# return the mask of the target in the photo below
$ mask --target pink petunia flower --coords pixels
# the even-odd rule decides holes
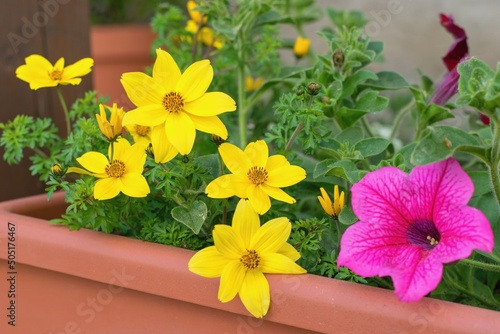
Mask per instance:
[[[423,166],[416,166],[409,175],[394,167],[385,167],[369,173],[359,182],[352,187],[352,208],[360,221],[350,226],[342,236],[338,265],[347,267],[361,276],[392,276],[396,294],[401,301],[417,301],[435,288],[442,277],[443,265],[470,256],[474,249],[491,252],[494,246],[493,233],[489,222],[482,212],[467,205],[473,193],[473,183],[455,159],[451,158],[443,161]]]

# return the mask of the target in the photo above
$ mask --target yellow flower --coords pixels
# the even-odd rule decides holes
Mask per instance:
[[[222,36],[217,36],[214,41],[214,34],[211,28],[205,26],[200,28],[198,35],[198,41],[202,41],[204,45],[216,47],[214,48],[218,49],[223,48],[223,40]],[[199,27],[196,22],[192,20],[188,20],[185,30],[193,34],[197,34]]]
[[[168,154],[168,145],[164,145],[165,139],[179,152],[183,155],[189,154],[192,149],[195,139],[197,130],[211,134],[216,134],[225,139],[229,136],[226,127],[216,115],[236,109],[235,101],[227,94],[220,92],[206,92],[213,78],[213,70],[209,60],[198,61],[188,67],[185,72],[181,73],[176,63],[170,54],[157,48],[157,58],[154,65],[152,77],[140,72],[126,73],[122,75],[121,81],[129,98],[138,107],[124,114],[123,126],[134,125],[152,126],[151,140],[157,161],[163,161]]]
[[[270,197],[288,203],[295,203],[295,199],[279,188],[297,184],[306,177],[306,173],[304,169],[298,166],[290,165],[285,156],[279,155],[268,156],[268,147],[264,140],[260,140],[248,144],[244,151],[232,144],[228,143],[221,144],[218,149],[221,156],[226,166],[232,174],[227,174],[219,177],[208,184],[205,191],[209,197],[216,198],[227,198],[235,195],[241,198],[248,198],[254,209],[257,213],[262,214],[266,213],[271,207]]]
[[[334,198],[333,203],[329,196],[326,192],[322,186],[320,189],[322,196],[318,196],[318,199],[321,205],[327,214],[333,217],[338,217],[345,204],[344,199],[344,192],[342,191],[339,197],[339,190],[337,185],[335,185],[334,190]]]
[[[284,217],[273,219],[260,226],[259,217],[247,200],[240,200],[234,214],[232,226],[224,225],[216,225],[213,231],[214,246],[208,247],[196,253],[190,260],[188,264],[189,270],[201,276],[211,278],[220,277],[220,284],[217,298],[223,303],[228,302],[238,294],[246,309],[255,317],[260,318],[267,314],[270,303],[270,294],[269,285],[264,273],[273,274],[303,274],[307,271],[295,263],[301,256],[287,241],[291,231],[291,225],[288,219]]]
[[[99,152],[88,152],[77,158],[77,162],[86,169],[75,167],[69,167],[67,173],[73,172],[83,174],[91,175],[99,179],[94,186],[94,198],[101,200],[109,199],[115,197],[121,192],[130,197],[145,197],[150,191],[149,186],[145,178],[142,174],[144,165],[146,158],[144,147],[136,144],[132,145],[124,138],[119,138],[117,141],[110,144],[108,153],[109,159],[103,154]]]
[[[128,132],[132,135],[134,142],[135,143],[140,144],[146,147],[151,143],[151,134],[152,130],[151,127],[147,126],[137,125],[129,125],[125,127]]]
[[[117,137],[121,135],[122,129],[122,120],[125,114],[123,108],[118,108],[115,102],[111,108],[107,107],[111,112],[110,120],[108,122],[106,111],[104,105],[99,104],[100,114],[96,114],[96,118],[100,129],[103,134],[109,141],[113,141],[117,139]]]
[[[295,55],[297,58],[301,58],[307,54],[309,50],[311,41],[307,38],[302,37],[298,36],[295,42],[293,50]]]
[[[40,55],[33,54],[25,58],[26,64],[19,66],[16,70],[16,76],[20,79],[30,84],[30,89],[35,90],[46,87],[54,87],[60,84],[65,85],[69,84],[78,85],[81,81],[80,77],[90,73],[94,62],[92,58],[84,58],[71,65],[65,66],[64,58],[60,58],[53,66],[46,58]]]
[[[187,4],[187,9],[190,16],[193,21],[199,26],[201,24],[206,24],[207,18],[207,17],[203,15],[200,11],[194,9],[200,5],[197,2],[193,1],[188,1]]]
[[[248,76],[246,77],[245,86],[245,91],[247,91],[247,92],[259,89],[263,84],[264,83],[264,79],[260,77],[255,78],[255,80],[252,76]]]

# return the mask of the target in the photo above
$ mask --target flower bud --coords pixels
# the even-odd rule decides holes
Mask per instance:
[[[344,64],[345,58],[343,51],[339,49],[337,49],[333,52],[332,57],[332,63],[334,67],[334,68],[338,69],[342,68]]]
[[[319,84],[315,82],[311,82],[307,84],[306,89],[307,93],[313,96],[315,96],[319,93],[321,88],[320,84]]]
[[[58,163],[55,163],[51,165],[50,169],[50,173],[55,177],[61,177],[65,174],[65,170],[63,166],[62,165]]]
[[[228,140],[226,140],[215,134],[212,134],[211,137],[211,141],[217,145],[218,146],[219,146],[223,143],[227,141]]]

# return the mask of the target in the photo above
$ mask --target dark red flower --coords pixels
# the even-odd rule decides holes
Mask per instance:
[[[440,13],[440,23],[455,39],[454,43],[451,46],[447,53],[442,59],[449,71],[456,67],[461,60],[468,55],[467,36],[465,30],[461,27],[455,24],[452,15],[447,16],[447,15]]]

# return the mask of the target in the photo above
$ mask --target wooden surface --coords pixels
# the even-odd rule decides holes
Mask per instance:
[[[62,109],[53,88],[42,88],[36,91],[29,90],[29,84],[18,79],[15,75],[15,68],[25,63],[25,57],[34,54],[41,54],[53,64],[61,57],[65,57],[65,64],[71,64],[84,57],[90,56],[89,37],[89,11],[88,0],[71,1],[67,0],[1,0],[0,5],[0,12],[2,16],[0,23],[0,99],[1,103],[0,122],[5,122],[19,114],[26,114],[39,117],[52,117],[60,130],[61,134],[65,136],[65,129]],[[0,163],[0,201],[43,192],[45,186],[37,181],[37,177],[31,176],[28,168],[30,162],[26,157],[21,165],[9,166],[1,158]],[[79,86],[62,86],[62,92],[69,105],[76,99],[92,88],[91,75],[86,75]],[[2,147],[0,154],[5,153]]]

